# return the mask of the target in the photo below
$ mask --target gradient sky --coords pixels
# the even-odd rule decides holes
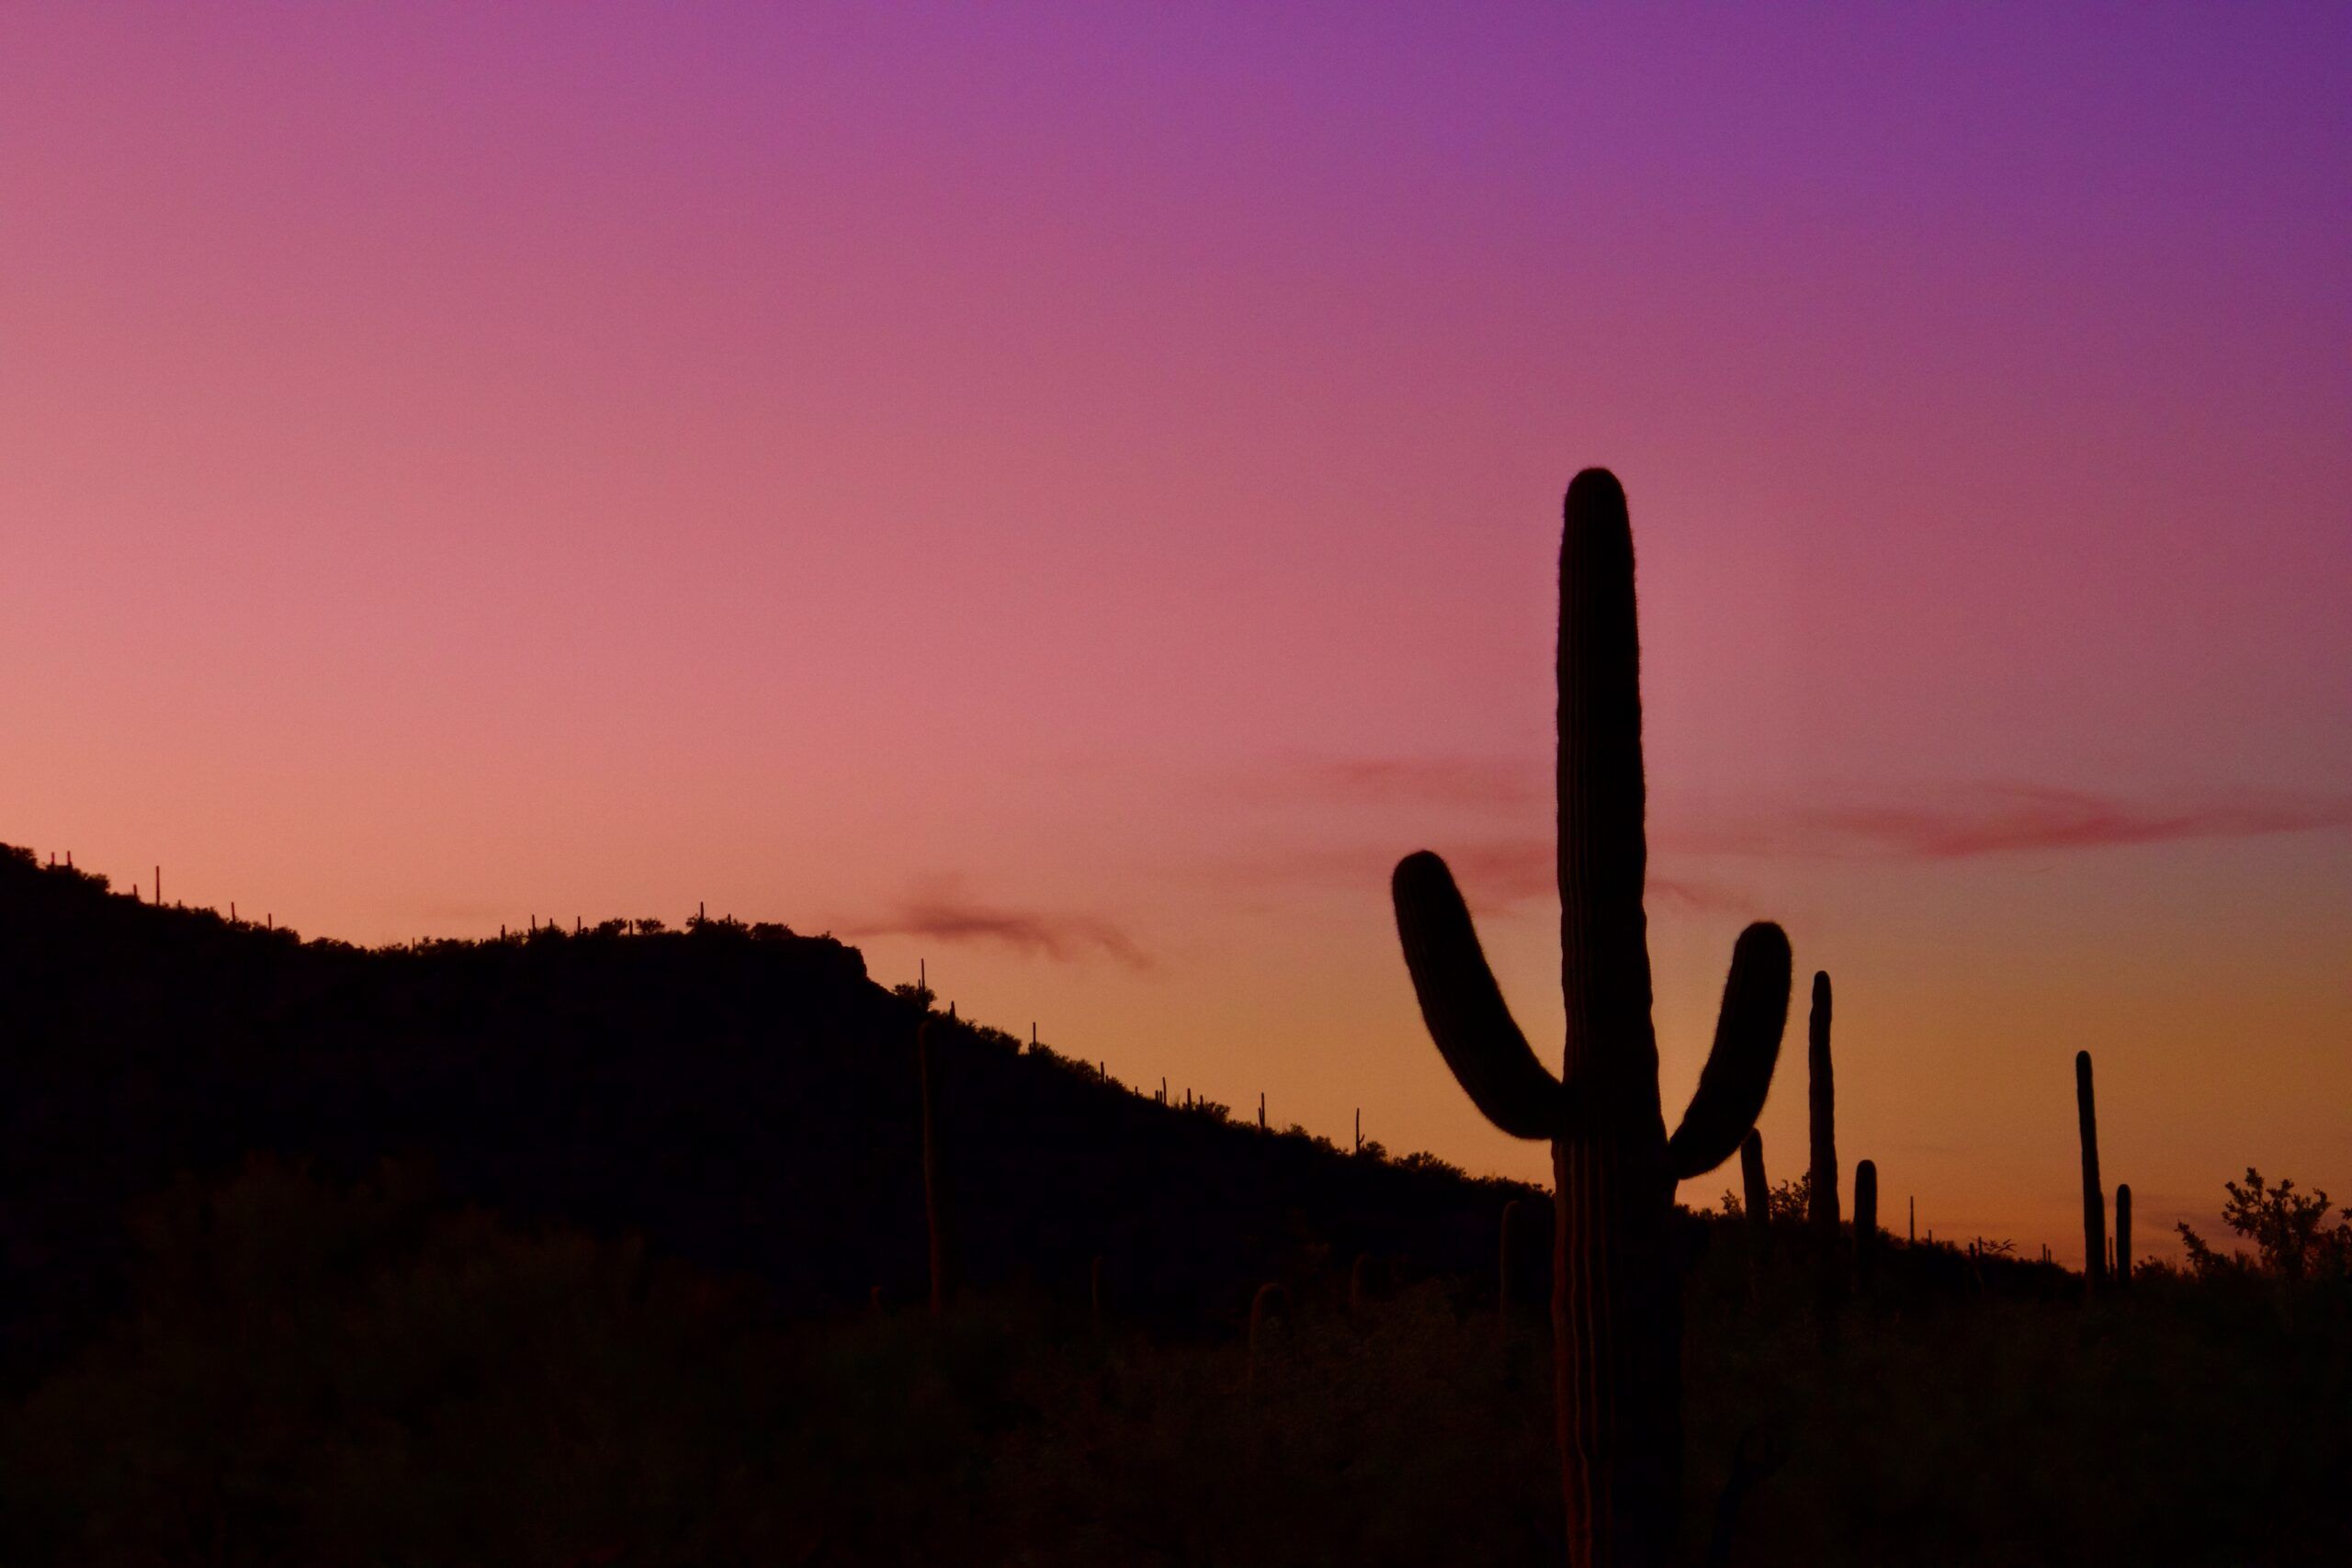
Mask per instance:
[[[1577,467],[1613,467],[1632,497],[1645,623],[1655,952],[1668,1117],[1694,1083],[1734,933],[1767,915],[1838,983],[1840,1153],[1877,1159],[1892,1222],[2080,1255],[2070,1057],[2097,1055],[2107,1179],[2132,1182],[2149,1250],[2250,1163],[2352,1196],[2352,13],[2338,6],[1623,9],[1588,6],[23,6],[0,14],[0,837],[199,902],[360,941],[488,932],[531,919],[729,912],[847,936],[885,982],[929,970],[943,997],[1113,1069],[1309,1125],[1535,1178],[1544,1156],[1485,1127],[1422,1033],[1385,904],[1388,866],[1424,845],[1453,858],[1530,1036],[1559,1030],[1549,788],[1558,495]],[[1804,1136],[1801,1001],[1764,1128],[1774,1173],[1794,1175]]]

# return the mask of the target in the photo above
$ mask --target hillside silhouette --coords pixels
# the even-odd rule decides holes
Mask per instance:
[[[921,1297],[928,1287],[914,1034],[931,1019],[945,1183],[954,1205],[957,1274],[978,1290],[1020,1281],[1085,1292],[1095,1258],[1121,1311],[1174,1328],[1235,1320],[1258,1284],[1373,1253],[1389,1271],[1476,1272],[1490,1259],[1501,1202],[1534,1190],[1466,1177],[1437,1162],[1346,1153],[1317,1138],[1228,1121],[1221,1106],[1164,1106],[1081,1064],[932,1009],[927,994],[876,984],[855,948],[777,926],[697,919],[673,931],[639,920],[371,951],[109,892],[105,879],[6,848],[0,866],[0,1308],[12,1371],[53,1358],[119,1287],[125,1207],[183,1175],[221,1176],[256,1152],[305,1161],[328,1180],[360,1179],[388,1158],[422,1168],[450,1198],[602,1235],[641,1235],[655,1254],[756,1281],[779,1312],[801,1314]]]
[[[1556,1562],[1562,1558],[1543,1192],[1182,1108],[872,981],[854,948],[767,925],[633,922],[370,951],[113,894],[97,876],[0,852],[0,1559],[12,1562],[1042,1563]],[[2290,1182],[2233,1184],[2230,1224],[2255,1254],[2192,1246],[2193,1272],[2143,1266],[2129,1288],[2086,1295],[2084,1276],[1991,1243],[1908,1241],[1863,1213],[1824,1227],[1801,1158],[1772,1187],[1752,1133],[1721,1216],[1670,1211],[1671,1263],[1686,1301],[1688,1478],[1674,1560],[1696,1562],[2335,1563],[2352,1544],[2338,1483],[2352,1438],[2352,1235]],[[956,1298],[931,1314],[917,1035],[926,1028]]]

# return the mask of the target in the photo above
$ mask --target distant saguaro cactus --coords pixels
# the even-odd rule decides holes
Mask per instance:
[[[1839,1170],[1835,1140],[1835,1089],[1831,1039],[1832,993],[1830,978],[1825,970],[1814,976],[1808,1029],[1810,1142],[1809,1219],[1826,1245],[1834,1245],[1840,1220]]]
[[[1373,1261],[1371,1255],[1360,1253],[1355,1258],[1351,1267],[1349,1286],[1349,1309],[1351,1314],[1360,1313],[1369,1303],[1371,1295]]]
[[[2105,1285],[2105,1204],[2099,1172],[2092,1060],[2087,1050],[2077,1051],[2075,1066],[2086,1245],[2085,1278],[2086,1293],[2096,1295]]]
[[[2128,1184],[2119,1184],[2115,1193],[2114,1236],[2114,1285],[2120,1287],[2129,1283],[2132,1269],[2131,1248],[2132,1237],[2132,1190]]]
[[[1761,1132],[1751,1128],[1743,1140],[1740,1150],[1747,1227],[1752,1255],[1759,1258],[1770,1248],[1770,1195],[1766,1168]]]
[[[1878,1179],[1874,1160],[1865,1159],[1857,1163],[1854,1178],[1854,1203],[1853,1223],[1854,1272],[1858,1288],[1867,1288],[1873,1275],[1878,1247]]]
[[[1681,1124],[1668,1139],[1662,1121],[1643,894],[1646,861],[1634,560],[1623,490],[1605,469],[1579,473],[1567,491],[1561,557],[1556,780],[1566,1043],[1562,1076],[1555,1079],[1529,1049],[1484,959],[1468,910],[1443,861],[1425,851],[1405,858],[1391,884],[1401,942],[1427,1027],[1459,1083],[1493,1124],[1514,1136],[1551,1140],[1555,1172],[1554,1281],[1555,1404],[1570,1564],[1577,1568],[1660,1563],[1670,1549],[1681,1468],[1679,1297],[1669,1258],[1668,1219],[1676,1181],[1713,1169],[1737,1148],[1765,1100],[1785,1022],[1792,974],[1789,943],[1776,925],[1751,924],[1736,943],[1713,1050]]]
[[[1835,1336],[1837,1306],[1849,1277],[1842,1252],[1838,1159],[1835,1138],[1835,1082],[1832,1049],[1832,987],[1826,970],[1814,976],[1808,1025],[1808,1090],[1810,1163],[1808,1185],[1808,1217],[1812,1238],[1815,1298],[1817,1316],[1826,1345]]]
[[[947,1224],[939,1154],[932,1048],[933,1022],[926,1019],[917,1032],[917,1053],[921,1096],[922,1156],[930,1277],[930,1310],[934,1317],[944,1313],[950,1285]]]

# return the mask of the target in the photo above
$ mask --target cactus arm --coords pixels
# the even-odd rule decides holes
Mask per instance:
[[[1428,1029],[1464,1091],[1496,1127],[1516,1137],[1553,1138],[1564,1123],[1565,1094],[1558,1080],[1538,1061],[1511,1017],[1480,947],[1468,910],[1442,859],[1424,850],[1399,862],[1391,882],[1401,945]]]
[[[1748,925],[1736,942],[1722,1000],[1713,1044],[1693,1097],[1668,1145],[1669,1165],[1676,1180],[1687,1179],[1714,1168],[1736,1153],[1756,1120],[1767,1097],[1785,1027],[1792,984],[1792,960],[1789,942],[1780,927],[1768,921]]]

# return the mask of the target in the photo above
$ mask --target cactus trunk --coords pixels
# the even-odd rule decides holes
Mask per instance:
[[[1761,1292],[1765,1262],[1770,1251],[1770,1199],[1760,1132],[1751,1129],[1742,1142],[1741,1158],[1747,1246],[1747,1264],[1751,1298]]]
[[[2114,1236],[2114,1284],[2119,1287],[2128,1284],[2132,1269],[2131,1249],[2132,1235],[2132,1191],[2129,1184],[2119,1184],[2115,1193]]]
[[[1557,786],[1563,988],[1567,1018],[1562,1075],[1555,1080],[1529,1049],[1487,966],[1467,911],[1443,862],[1424,851],[1399,863],[1393,884],[1401,942],[1430,1034],[1472,1101],[1506,1133],[1552,1141],[1555,1177],[1554,1292],[1555,1416],[1570,1563],[1576,1568],[1662,1563],[1673,1537],[1680,1464],[1679,1292],[1669,1264],[1668,1225],[1676,1180],[1712,1170],[1736,1149],[1764,1101],[1785,1021],[1790,971],[1786,940],[1775,926],[1751,925],[1736,943],[1714,1047],[1683,1122],[1669,1141],[1662,1120],[1643,895],[1646,856],[1634,555],[1623,493],[1612,477],[1598,468],[1579,474],[1568,491],[1560,565]]]
[[[1741,1152],[1744,1200],[1749,1231],[1759,1246],[1768,1239],[1770,1215],[1770,1196],[1764,1158],[1763,1142],[1759,1131],[1750,1130],[1742,1143]]]
[[[1854,1247],[1854,1272],[1858,1289],[1867,1288],[1874,1271],[1878,1241],[1878,1174],[1873,1161],[1866,1159],[1858,1162],[1854,1180],[1853,1241]]]
[[[1835,1141],[1835,1089],[1831,1042],[1832,992],[1830,979],[1826,971],[1814,976],[1808,1032],[1810,1142],[1809,1219],[1824,1245],[1834,1246],[1840,1223],[1839,1169]]]
[[[2086,1293],[2096,1296],[2105,1285],[2105,1204],[2099,1172],[2092,1061],[2088,1051],[2078,1051],[2075,1060],[2086,1247],[2085,1278]]]

